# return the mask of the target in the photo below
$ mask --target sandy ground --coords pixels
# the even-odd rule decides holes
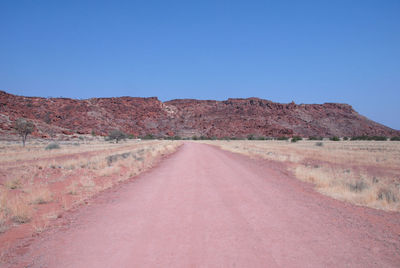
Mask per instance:
[[[98,195],[88,206],[81,207],[59,220],[59,225],[20,245],[13,259],[3,267],[210,267],[400,267],[400,214],[359,207],[332,199],[315,192],[311,186],[294,178],[275,163],[264,160],[256,160],[221,150],[208,145],[187,142],[179,151],[163,161],[159,166],[131,181]]]

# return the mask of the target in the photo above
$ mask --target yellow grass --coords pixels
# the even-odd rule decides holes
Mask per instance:
[[[2,149],[0,153],[0,233],[4,230],[11,228],[14,223],[24,224],[31,221],[32,229],[39,233],[47,224],[37,220],[37,211],[36,207],[49,202],[55,203],[54,210],[46,212],[58,216],[61,210],[67,210],[78,204],[82,203],[92,196],[134,176],[151,167],[161,155],[172,153],[180,146],[182,142],[153,140],[145,141],[129,140],[118,144],[97,140],[76,146],[72,144],[64,144],[60,142],[61,149],[45,150],[46,143],[29,144],[24,148],[18,145],[4,143],[0,145]],[[110,163],[110,156],[113,160]]]
[[[317,191],[334,198],[355,204],[380,209],[395,211],[400,211],[400,142],[386,141],[323,141],[323,146],[316,146],[317,141],[300,141],[296,143],[291,143],[287,141],[203,141],[206,143],[216,145],[226,150],[247,155],[251,157],[257,157],[287,163],[289,168],[297,178],[314,184]]]
[[[29,194],[28,198],[32,204],[43,204],[48,203],[52,201],[52,194],[51,192],[46,185],[38,185],[30,189],[28,194]]]
[[[33,212],[31,207],[29,205],[29,200],[19,195],[9,201],[7,205],[11,215],[11,218],[14,222],[19,223],[25,223],[30,221],[32,217]]]

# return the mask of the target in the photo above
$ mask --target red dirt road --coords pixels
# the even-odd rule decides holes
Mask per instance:
[[[97,197],[89,205],[71,213],[68,225],[45,232],[31,242],[24,253],[12,266],[47,267],[400,267],[400,213],[391,213],[353,206],[321,195],[312,190],[311,186],[301,182],[280,171],[276,164],[262,160],[254,160],[206,145],[187,142],[178,152],[161,162],[159,166],[133,180]]]

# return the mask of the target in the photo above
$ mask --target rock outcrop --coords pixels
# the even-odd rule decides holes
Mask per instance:
[[[146,98],[129,97],[107,98],[96,98],[81,100],[65,98],[48,98],[16,96],[0,90],[0,134],[6,135],[13,132],[12,125],[15,120],[22,117],[32,120],[37,127],[36,136],[49,137],[59,134],[88,134],[93,132],[99,135],[105,135],[113,129],[118,129],[136,136],[150,134],[158,136],[174,136],[189,137],[193,136],[222,137],[245,137],[250,134],[258,136],[269,136],[273,137],[298,135],[306,137],[311,136],[357,136],[361,135],[400,136],[400,132],[370,120],[356,112],[350,105],[333,103],[317,104],[283,104],[257,98],[239,99],[229,99],[225,101],[182,99],[161,102],[156,97]]]

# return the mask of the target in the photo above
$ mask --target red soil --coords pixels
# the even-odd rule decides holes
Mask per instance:
[[[301,182],[285,173],[274,163],[263,160],[255,160],[202,144],[186,143],[178,152],[162,162],[159,166],[128,183],[119,186],[93,199],[90,205],[79,209],[56,221],[61,227],[54,228],[33,239],[25,241],[12,253],[5,266],[20,267],[27,265],[31,267],[400,267],[400,214],[353,206],[324,196],[314,191],[310,185]]]

